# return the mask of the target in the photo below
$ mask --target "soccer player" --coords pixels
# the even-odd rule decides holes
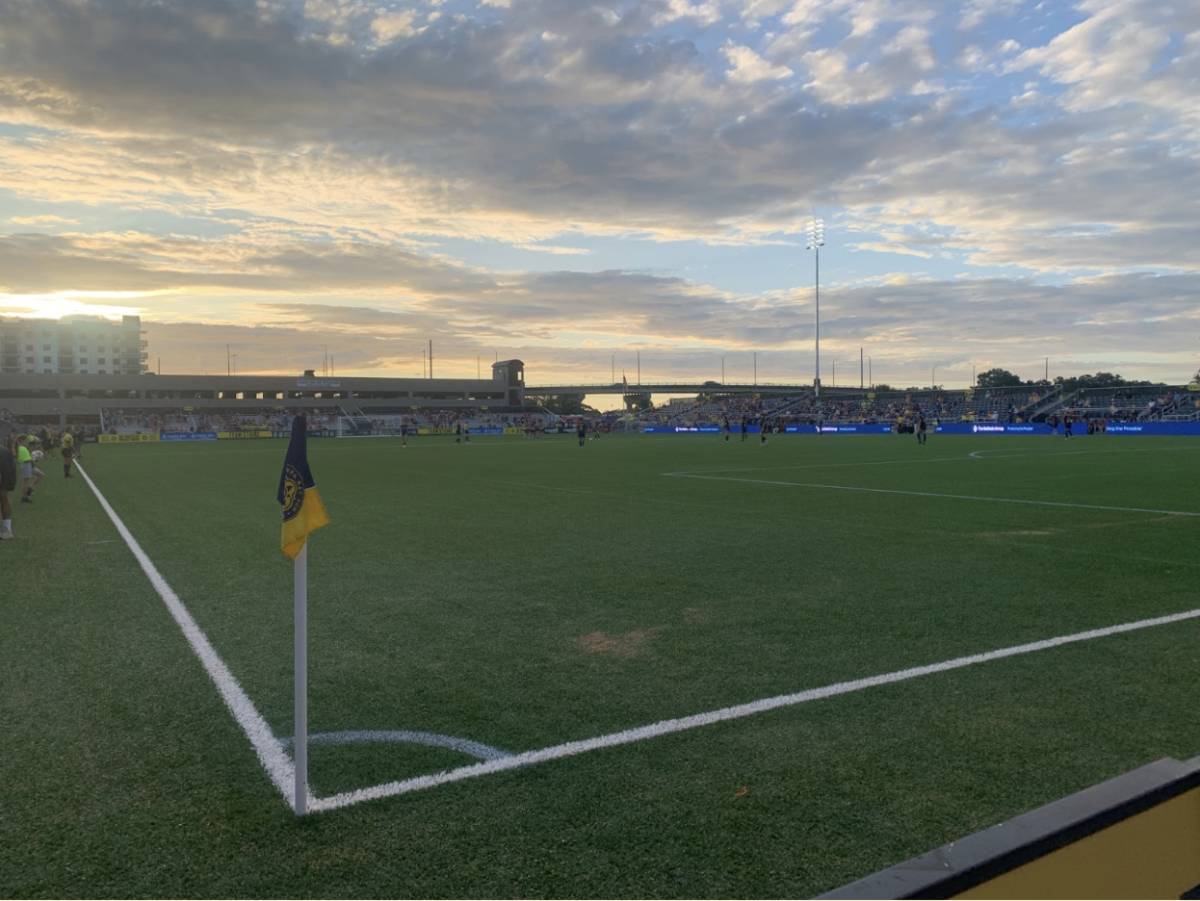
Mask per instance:
[[[747,418],[744,414],[741,421],[741,439],[743,442],[747,440],[748,428]]]
[[[1073,438],[1072,430],[1073,426],[1073,421],[1070,412],[1064,412],[1063,420],[1064,436],[1067,440]]]
[[[728,442],[730,439],[730,425],[727,414],[723,420],[723,429],[725,441]]]
[[[579,447],[581,448],[585,447],[587,427],[586,421],[581,417],[578,422],[577,429],[577,435],[579,443]]]
[[[767,443],[768,435],[768,426],[765,418],[760,420],[760,447],[763,446]]]
[[[918,443],[922,444],[926,443],[926,421],[923,412],[918,411],[917,433]]]
[[[13,538],[11,504],[8,494],[16,489],[16,459],[8,448],[0,445],[0,540]]]
[[[35,465],[29,446],[29,436],[23,433],[18,436],[18,446],[17,459],[22,471],[23,485],[21,503],[31,503],[33,490],[41,480],[44,474]]]
[[[408,425],[406,420],[402,418],[400,428],[402,440],[402,447],[406,447],[407,445]]]
[[[67,426],[62,436],[62,453],[64,477],[71,478],[71,469],[75,454],[75,437],[73,433],[73,427]]]

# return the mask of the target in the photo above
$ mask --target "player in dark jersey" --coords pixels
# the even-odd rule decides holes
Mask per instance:
[[[13,538],[11,503],[9,499],[9,493],[15,491],[17,482],[16,459],[13,453],[6,447],[0,445],[0,540]]]
[[[926,443],[926,421],[923,413],[918,410],[917,433],[918,443],[922,444]]]

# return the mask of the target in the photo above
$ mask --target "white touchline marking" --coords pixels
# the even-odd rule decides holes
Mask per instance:
[[[253,746],[264,769],[289,806],[295,809],[294,765],[264,719],[175,593],[153,564],[82,466],[77,463],[76,468],[84,478],[181,629],[190,645],[214,683],[225,703]],[[310,792],[308,809],[312,809],[313,799]]]
[[[1200,608],[1189,611],[1061,636],[831,685],[668,720],[605,735],[485,760],[481,763],[319,798],[309,794],[309,812],[327,811],[441,785],[649,739],[777,709],[1009,657],[1200,617]],[[82,467],[76,465],[169,610],[255,750],[262,765],[286,802],[294,809],[294,766],[284,749],[288,740],[278,740],[186,609]],[[1165,513],[1173,511],[1142,511]]]
[[[893,494],[922,497],[954,499],[1098,510],[1147,513],[1177,516],[1200,517],[1200,512],[1138,508],[1010,498],[975,496],[890,489],[869,488],[858,486],[844,486],[813,483],[801,483],[771,480],[738,478],[679,472],[661,474],[665,476],[694,478],[708,480],[730,481],[762,485]]]
[[[1014,656],[1200,617],[1200,608],[1189,611],[1052,638],[954,659],[755,701],[718,710],[659,722],[589,739],[575,741],[425,776],[388,783],[318,799],[311,810],[325,811],[374,800],[572,756],[595,750],[614,747],[799,704]]]

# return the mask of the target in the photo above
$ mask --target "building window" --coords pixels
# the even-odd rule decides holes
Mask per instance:
[[[106,350],[105,346],[101,345],[100,344],[97,348],[98,352],[103,352]]]
[[[84,365],[88,363],[88,359],[85,357],[81,357],[79,361],[80,365]]]
[[[102,357],[101,357],[99,358],[98,359],[98,363],[101,364],[106,364],[106,358]]]
[[[45,343],[44,343],[42,347],[43,351],[47,351],[51,350],[51,344]]]
[[[33,351],[35,347],[31,344],[26,344],[25,346],[25,350],[28,351]]]
[[[26,356],[24,361],[28,364],[34,364],[36,359],[32,356]]]
[[[49,356],[44,356],[43,359],[43,363],[51,363],[52,361],[51,357]]]

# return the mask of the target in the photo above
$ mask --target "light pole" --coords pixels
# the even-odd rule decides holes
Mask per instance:
[[[754,385],[757,385],[757,353],[755,350],[753,353],[753,381]]]
[[[868,372],[868,383],[871,388],[875,387],[874,386],[873,380],[872,363],[872,359],[869,355],[867,358]]]
[[[832,386],[836,388],[836,359],[832,361],[831,374],[831,378]]]
[[[615,384],[615,352],[613,352],[611,362],[611,370],[612,368],[611,377],[611,381]]]
[[[230,348],[230,344],[227,343],[227,376],[231,374],[231,363]]]
[[[232,372],[233,376],[237,374],[237,370],[236,365],[237,355],[232,355],[231,358]]]
[[[725,382],[725,355],[721,355],[721,379],[723,385]]]
[[[807,235],[806,249],[814,250],[815,256],[815,380],[814,386],[815,396],[820,395],[819,340],[819,249],[824,243],[824,226],[823,219],[816,219],[807,223],[806,229]]]
[[[935,389],[936,385],[936,366],[933,366],[931,373],[931,389]]]

